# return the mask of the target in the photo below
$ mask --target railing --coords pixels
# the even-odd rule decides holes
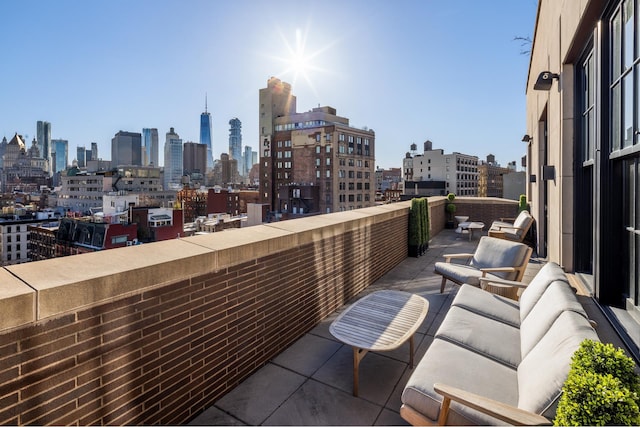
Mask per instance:
[[[404,259],[407,255],[408,202],[388,205],[226,231],[218,233],[11,266],[0,270],[0,424],[183,424],[212,403]],[[430,198],[432,236],[444,227],[444,198]],[[473,200],[467,202],[472,209],[490,209],[491,201]],[[460,198],[458,212],[462,213],[465,200]],[[515,211],[517,203],[504,205]]]

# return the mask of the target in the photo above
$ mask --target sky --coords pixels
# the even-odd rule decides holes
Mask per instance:
[[[165,135],[172,126],[184,141],[199,142],[200,114],[205,110],[205,96],[213,124],[213,156],[228,153],[229,119],[241,119],[243,145],[258,149],[258,94],[272,75],[292,85],[299,113],[319,106],[332,106],[355,127],[374,129],[376,166],[386,168],[398,167],[414,142],[422,153],[423,141],[431,140],[435,149],[474,155],[483,160],[491,153],[502,166],[515,159],[519,168],[527,146],[521,140],[526,131],[525,93],[529,61],[528,46],[515,38],[533,38],[537,0],[325,0],[321,1],[195,0],[42,0],[0,1],[3,32],[0,42],[0,137],[11,139],[16,132],[26,137],[30,147],[38,120],[51,122],[52,138],[69,140],[69,163],[75,158],[76,148],[97,142],[100,159],[111,158],[111,139],[119,131],[141,132],[142,128],[158,128],[161,166]]]

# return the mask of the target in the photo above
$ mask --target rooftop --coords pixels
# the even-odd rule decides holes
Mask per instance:
[[[352,396],[353,358],[352,348],[340,342],[329,333],[329,325],[348,304],[327,318],[206,410],[191,421],[190,425],[408,425],[399,415],[402,391],[412,371],[409,367],[409,343],[392,352],[369,353],[360,364],[360,397]],[[419,294],[429,301],[428,315],[416,335],[416,363],[425,354],[459,287],[449,282],[444,293],[440,294],[441,276],[434,275],[434,262],[442,260],[442,254],[473,252],[479,240],[475,237],[471,241],[452,230],[444,230],[432,238],[427,252],[423,257],[406,259],[359,294],[350,303],[377,290],[392,289]],[[601,340],[625,348],[623,343],[605,319],[595,302],[582,289],[578,289],[579,298],[591,318],[598,323],[597,331]],[[528,282],[546,261],[532,257],[523,281]]]

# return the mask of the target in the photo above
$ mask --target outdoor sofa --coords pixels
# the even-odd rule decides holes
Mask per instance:
[[[444,424],[462,425],[531,424],[548,424],[553,420],[562,386],[568,374],[571,356],[585,338],[599,340],[594,329],[561,268],[556,264],[550,262],[543,267],[524,290],[518,302],[466,284],[461,287],[426,353],[414,370],[403,391],[402,398],[401,416],[413,425]]]

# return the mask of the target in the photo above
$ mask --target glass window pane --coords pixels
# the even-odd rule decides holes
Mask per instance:
[[[589,160],[594,158],[594,149],[593,151],[594,143],[594,138],[595,134],[594,129],[594,115],[593,110],[590,110],[587,115],[585,119],[585,124],[587,128],[585,134],[585,160]]]
[[[628,73],[623,80],[623,103],[624,101],[623,110],[623,147],[627,147],[633,145],[634,135],[633,106],[634,102],[633,81],[634,73]]]
[[[621,119],[620,115],[621,111],[621,84],[617,84],[612,91],[611,135],[611,150],[615,151],[620,149],[621,135],[620,124],[621,126]]]
[[[633,64],[634,56],[634,44],[633,46],[634,38],[634,11],[633,0],[625,0],[623,13],[624,29],[623,27],[624,35],[623,58],[624,70],[628,69]]]
[[[621,52],[622,48],[621,33],[621,21],[620,14],[621,13],[617,12],[612,19],[612,29],[611,33],[612,41],[612,81],[614,81],[620,76],[621,72],[620,65],[621,67]]]

